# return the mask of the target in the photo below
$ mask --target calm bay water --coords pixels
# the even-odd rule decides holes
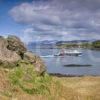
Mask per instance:
[[[80,51],[83,53],[82,56],[74,57],[76,56],[70,56],[56,57],[52,56],[55,54],[60,50],[58,49],[29,49],[33,52],[40,56],[41,56],[45,63],[47,67],[47,72],[50,73],[56,73],[65,74],[69,75],[67,74],[74,75],[100,75],[100,51],[91,50],[83,49]],[[69,64],[84,64],[84,65],[88,64],[93,66],[87,67],[73,67],[75,66],[69,67],[65,67],[63,66]]]

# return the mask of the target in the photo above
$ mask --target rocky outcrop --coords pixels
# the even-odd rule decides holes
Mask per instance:
[[[41,58],[36,55],[32,53],[27,51],[27,49],[24,44],[18,37],[14,36],[9,36],[5,39],[4,37],[0,36],[0,66],[7,67],[16,67],[19,61],[24,60],[24,62],[28,62],[29,63],[35,67],[35,70],[40,73],[46,72],[45,71],[45,67],[44,63]]]
[[[44,63],[42,59],[38,56],[30,52],[26,52],[24,55],[24,60],[29,62],[34,65],[36,71],[40,73],[42,73],[46,71]]]
[[[9,36],[8,36],[7,40],[8,44],[7,49],[12,50],[10,51],[15,51],[17,54],[21,56],[22,59],[24,54],[27,50],[27,49],[24,44],[22,41],[21,43],[21,41],[18,37],[11,35]]]
[[[15,65],[18,60],[20,60],[20,56],[19,55],[18,56],[16,52],[8,50],[7,47],[8,43],[7,40],[2,37],[0,37],[0,65],[3,65],[4,67],[9,66]]]

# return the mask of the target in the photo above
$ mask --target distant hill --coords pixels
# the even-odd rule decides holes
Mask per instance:
[[[59,45],[69,43],[76,43],[74,44],[81,43],[87,43],[92,41],[86,40],[74,40],[72,41],[60,41],[56,42],[56,45]]]
[[[55,40],[53,41],[45,40],[45,41],[31,42],[28,43],[27,47],[32,50],[32,49],[37,48],[55,48],[55,46],[64,44],[68,44],[69,43],[70,44],[71,43],[75,44],[80,43],[86,43],[96,41],[94,40],[79,40],[65,41],[59,41]]]

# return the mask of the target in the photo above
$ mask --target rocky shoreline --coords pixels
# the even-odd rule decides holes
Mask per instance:
[[[84,77],[85,75],[77,75],[67,74],[55,73],[48,73],[49,75],[59,77]],[[91,76],[95,77],[99,75],[86,75],[87,76]]]

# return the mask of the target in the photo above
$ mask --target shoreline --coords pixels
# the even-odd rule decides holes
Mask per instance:
[[[87,76],[99,77],[100,75],[77,75],[67,74],[55,73],[48,73],[49,75],[59,77],[86,77],[84,76],[89,77]]]

